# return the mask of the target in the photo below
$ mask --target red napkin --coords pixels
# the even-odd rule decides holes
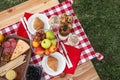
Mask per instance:
[[[72,46],[66,45],[65,46],[65,47],[68,53],[68,55],[73,65],[73,67],[72,68],[68,68],[67,65],[64,71],[64,73],[74,74],[75,70],[80,59],[81,51],[81,50]]]
[[[23,26],[22,22],[21,21],[17,30],[17,35],[21,36],[25,38],[29,38],[28,37],[27,33]],[[32,14],[28,13],[27,12],[26,14],[25,12],[24,17],[26,17],[27,20]]]

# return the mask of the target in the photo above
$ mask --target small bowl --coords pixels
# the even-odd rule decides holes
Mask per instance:
[[[32,80],[40,80],[42,75],[42,68],[40,66],[36,65],[29,65],[26,73],[25,80],[30,80],[31,79]],[[34,72],[35,72],[35,73],[34,74]],[[32,76],[32,77],[31,78],[31,76]],[[29,79],[29,78],[30,78],[30,79]]]

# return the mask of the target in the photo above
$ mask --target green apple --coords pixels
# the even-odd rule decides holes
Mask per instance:
[[[54,37],[54,32],[50,30],[49,29],[46,33],[46,38],[52,40],[50,39],[54,39],[55,35]]]
[[[48,39],[44,39],[43,41],[42,39],[41,46],[46,49],[50,47],[51,45],[51,41]]]
[[[54,39],[52,39],[51,42],[52,45],[56,45],[57,43],[58,42]]]

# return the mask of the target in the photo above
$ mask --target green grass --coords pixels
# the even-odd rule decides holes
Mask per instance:
[[[0,11],[4,10],[11,7],[21,3],[24,1],[27,1],[25,0],[0,0]]]
[[[101,79],[102,80],[120,80],[120,57],[120,21],[120,0],[75,0],[75,2],[73,5],[74,10],[88,37],[96,52],[97,51],[103,53],[104,57],[105,57],[104,60],[100,61],[93,59],[92,61]],[[0,11],[1,11],[17,4],[21,3],[23,1],[21,0],[0,0]]]
[[[96,52],[97,51],[103,53],[104,57],[105,57],[103,61],[97,61],[96,59],[92,60],[97,71],[101,79],[102,80],[120,80],[120,73],[119,75],[120,69],[120,57],[119,59],[120,53],[120,48],[119,50],[120,44],[120,4],[120,0],[76,0],[76,2],[74,4],[74,9],[85,31],[89,38],[89,39],[93,46]]]

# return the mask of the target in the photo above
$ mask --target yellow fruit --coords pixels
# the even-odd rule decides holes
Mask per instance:
[[[13,70],[9,70],[6,74],[5,77],[9,80],[13,80],[17,77],[17,73]]]
[[[0,42],[3,42],[4,38],[4,37],[1,33],[0,35]]]
[[[40,45],[38,41],[32,41],[32,46],[35,48],[39,46]]]

